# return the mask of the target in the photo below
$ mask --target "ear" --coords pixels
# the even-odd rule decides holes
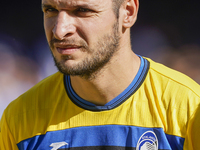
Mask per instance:
[[[123,27],[125,28],[129,28],[136,22],[137,18],[138,11],[139,7],[139,0],[125,0],[125,3],[123,5],[124,10],[123,23]]]

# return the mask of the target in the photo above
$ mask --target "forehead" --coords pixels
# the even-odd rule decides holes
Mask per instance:
[[[42,0],[42,4],[46,4],[53,5],[59,7],[65,8],[68,7],[72,7],[79,6],[79,5],[83,6],[86,5],[84,6],[98,7],[96,8],[101,7],[108,6],[110,2],[111,5],[112,0]]]

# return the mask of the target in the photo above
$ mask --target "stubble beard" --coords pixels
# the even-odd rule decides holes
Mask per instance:
[[[94,79],[98,73],[105,65],[109,63],[114,54],[118,51],[119,47],[119,43],[120,37],[118,29],[118,21],[116,21],[113,26],[113,29],[111,33],[105,35],[100,38],[99,39],[95,46],[95,50],[89,48],[86,43],[82,42],[78,43],[82,46],[81,50],[84,52],[92,54],[91,55],[91,56],[86,58],[80,62],[73,66],[68,66],[64,63],[67,61],[72,58],[69,56],[63,56],[61,61],[57,61],[59,60],[54,56],[53,56],[55,64],[60,72],[66,75],[77,76],[79,76],[83,78],[88,80],[90,79]],[[50,43],[50,47],[53,51],[53,43],[58,40],[53,39]],[[72,40],[67,42],[73,42],[76,40]]]

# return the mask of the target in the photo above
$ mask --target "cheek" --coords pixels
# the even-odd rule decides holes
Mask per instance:
[[[102,38],[104,36],[111,33],[113,29],[113,26],[114,22],[111,18],[110,20],[106,18],[107,19],[106,21],[102,20],[90,21],[82,23],[81,22],[79,28],[81,29],[77,31],[80,31],[79,35],[84,39],[87,41],[89,46],[95,46],[96,43],[100,41],[97,41]]]
[[[103,21],[97,20],[93,19],[95,20],[88,20],[84,19],[86,20],[81,20],[77,21],[77,31],[80,37],[84,39],[89,42],[89,41],[93,41],[107,31],[108,25],[107,27],[105,26]]]

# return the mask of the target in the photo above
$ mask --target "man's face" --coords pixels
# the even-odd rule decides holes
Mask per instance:
[[[118,28],[118,22],[114,13],[112,9],[112,0],[42,0],[42,6],[44,14],[44,24],[46,36],[52,52],[56,65],[61,72],[68,75],[77,75],[88,78],[107,64],[118,49],[119,40],[120,38]]]

